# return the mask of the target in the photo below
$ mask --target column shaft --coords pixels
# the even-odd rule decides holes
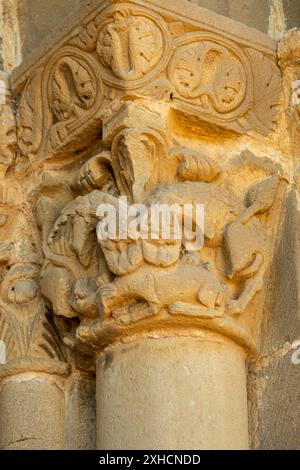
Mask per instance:
[[[244,355],[241,349],[225,342],[187,337],[171,337],[173,338],[147,339],[111,347],[99,356],[97,370],[97,390],[98,432],[97,441],[98,449],[248,449],[248,439],[246,380]]]
[[[11,450],[59,450],[64,448],[65,429],[65,405],[64,392],[56,381],[44,374],[37,374],[29,373],[22,375],[17,375],[6,379],[2,382],[0,392],[0,449]]]

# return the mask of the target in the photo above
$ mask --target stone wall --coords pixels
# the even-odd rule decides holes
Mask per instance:
[[[20,29],[23,57],[33,50],[39,45],[40,41],[52,33],[67,16],[73,13],[78,7],[81,0],[19,0],[19,17]]]
[[[300,338],[299,289],[299,208],[298,196],[295,189],[291,189],[287,195],[281,216],[281,225],[272,266],[272,273],[270,281],[270,287],[265,306],[265,318],[263,330],[261,354],[257,360],[249,368],[249,393],[250,423],[252,447],[258,449],[287,449],[299,450],[300,440],[300,392],[299,388],[300,378],[300,366],[291,359],[297,354],[293,345]]]

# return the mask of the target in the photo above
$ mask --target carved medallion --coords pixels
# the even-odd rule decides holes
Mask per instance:
[[[102,92],[102,85],[96,65],[93,60],[74,48],[65,48],[51,65],[50,71],[45,70],[45,74],[48,78],[47,87],[47,102],[51,117],[51,128],[49,134],[48,148],[55,149],[61,146],[76,129],[82,127],[87,120],[91,117],[101,104]]]
[[[49,93],[49,98],[50,106],[56,118],[60,121],[65,121],[78,114],[78,109],[89,109],[94,104],[96,95],[96,80],[81,59],[69,57],[63,57],[56,65],[53,71],[51,86]]]
[[[249,100],[249,92],[251,88],[247,71],[247,59],[243,55],[241,49],[237,49],[227,41],[220,41],[217,36],[197,33],[186,35],[181,42],[170,63],[168,70],[168,76],[180,99],[197,107],[199,112],[222,118],[232,118],[235,114],[240,114]]]
[[[138,11],[129,8],[124,8],[113,11],[108,19],[104,21],[100,28],[97,44],[97,51],[103,70],[103,77],[111,84],[121,87],[128,86],[128,82],[132,88],[139,86],[156,75],[166,64],[170,49],[170,43],[168,30],[161,18],[142,10]],[[126,80],[126,84],[122,83]]]

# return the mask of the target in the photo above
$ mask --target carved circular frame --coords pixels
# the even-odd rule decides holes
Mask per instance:
[[[46,109],[44,127],[45,131],[44,136],[44,148],[46,148],[49,138],[51,129],[53,125],[53,113],[50,106],[50,86],[52,82],[56,67],[61,60],[65,58],[72,59],[77,59],[79,63],[84,65],[89,74],[94,78],[94,82],[96,87],[95,92],[95,98],[90,108],[86,109],[83,108],[82,114],[76,119],[71,119],[61,122],[65,124],[65,128],[67,129],[66,144],[72,141],[72,134],[77,134],[77,130],[82,128],[83,133],[85,128],[89,125],[91,121],[102,106],[103,98],[103,84],[101,79],[101,75],[97,61],[93,57],[93,56],[73,46],[66,46],[59,51],[55,56],[51,58],[44,70],[42,76],[42,92],[44,109]]]
[[[210,120],[214,121],[219,124],[225,121],[233,121],[242,115],[250,108],[253,103],[253,80],[250,63],[245,53],[235,44],[231,41],[211,32],[196,32],[186,34],[176,40],[176,50],[169,63],[167,70],[168,79],[176,91],[176,93],[173,99],[179,101],[178,107],[184,108],[206,119],[209,115]],[[185,98],[177,91],[172,78],[176,67],[176,64],[181,54],[185,53],[187,50],[205,42],[211,42],[224,49],[224,48],[238,60],[242,66],[245,82],[245,95],[240,104],[234,109],[228,112],[220,113],[216,111],[213,113],[203,111],[198,104],[192,102],[192,99]]]
[[[135,7],[131,4],[122,3],[118,6],[113,6],[108,8],[101,13],[101,16],[97,22],[98,32],[98,39],[105,28],[111,24],[113,16],[119,12],[124,12],[131,13],[130,18],[144,18],[154,24],[161,34],[163,50],[161,56],[157,61],[157,62],[143,77],[131,80],[129,79],[121,79],[116,77],[113,72],[102,64],[98,58],[101,71],[101,76],[104,83],[117,88],[129,90],[136,89],[153,80],[165,68],[166,68],[174,48],[174,44],[166,23],[159,15],[141,7]],[[102,15],[106,15],[105,19]]]

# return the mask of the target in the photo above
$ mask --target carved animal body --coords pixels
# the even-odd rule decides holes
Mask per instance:
[[[165,307],[172,313],[187,315],[196,315],[203,318],[221,316],[224,312],[224,288],[216,277],[203,265],[192,265],[180,260],[178,263],[165,269],[147,264],[133,273],[115,278],[114,282],[100,286],[101,313],[108,317],[111,313],[114,317],[120,317],[124,322],[155,314]]]
[[[202,182],[189,182],[171,183],[155,189],[148,197],[146,203],[149,204],[161,203],[170,204],[191,204],[195,206],[195,204],[202,204],[204,207],[205,224],[204,229],[207,246],[218,246],[222,245],[224,228],[229,223],[235,220],[244,208],[243,204],[233,193],[226,189],[210,184]]]
[[[206,244],[210,246],[221,246],[225,244],[230,270],[227,276],[245,284],[238,299],[232,300],[226,309],[227,313],[238,314],[242,312],[255,294],[262,288],[262,280],[265,269],[265,259],[268,243],[259,221],[255,216],[256,212],[264,212],[271,204],[273,192],[277,180],[269,179],[258,184],[249,194],[250,204],[246,206],[232,193],[222,188],[204,183],[194,183],[190,182],[170,184],[156,189],[147,198],[147,204],[157,203],[203,204],[206,212],[205,230]],[[174,267],[162,268],[146,265],[132,273],[115,279],[113,283],[100,287],[102,314],[125,317],[128,321],[155,314],[163,307],[167,307],[170,313],[208,318],[219,316],[224,313],[224,291],[217,278],[202,265],[197,267],[186,264],[181,261]],[[244,239],[244,247],[240,247],[239,239]],[[141,309],[141,301],[145,303]]]

